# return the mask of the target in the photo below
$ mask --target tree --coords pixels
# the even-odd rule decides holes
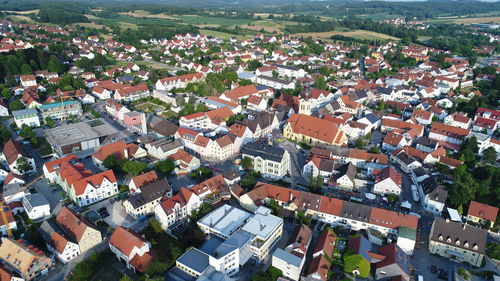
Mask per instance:
[[[482,156],[482,160],[486,163],[493,163],[496,161],[497,157],[497,153],[495,149],[491,146],[484,150]]]
[[[19,157],[16,162],[16,166],[17,170],[21,171],[23,173],[30,171],[33,169],[32,164],[31,166],[27,159],[23,157]]]
[[[104,160],[102,164],[104,164],[102,165],[108,169],[111,169],[115,171],[122,171],[121,168],[122,163],[121,162],[114,154],[109,154]]]
[[[169,266],[167,263],[158,261],[155,261],[148,265],[148,266],[145,272],[146,275],[149,276],[162,276],[168,272]]]
[[[249,157],[244,157],[241,162],[241,164],[244,170],[245,169],[252,169],[253,167],[253,162],[251,158]]]
[[[29,64],[23,64],[21,67],[21,74],[25,75],[26,74],[32,74],[33,72],[33,70]]]
[[[26,140],[30,140],[31,142],[35,144],[37,143],[36,134],[31,127],[25,124],[23,124],[19,132],[19,136]]]
[[[11,91],[7,88],[4,88],[3,90],[2,88],[1,95],[5,100],[9,100],[13,95]]]
[[[326,80],[324,76],[320,76],[315,80],[314,84],[314,88],[321,90],[326,90],[327,88]]]
[[[25,108],[24,104],[22,103],[18,100],[15,100],[9,104],[9,110],[12,111],[21,110]]]
[[[126,173],[130,175],[138,175],[140,174],[148,168],[147,164],[143,162],[138,162],[127,160],[125,160],[122,166],[122,170]]]
[[[51,128],[53,128],[55,125],[55,123],[53,119],[49,116],[45,118],[45,122],[47,125],[48,126]]]
[[[381,153],[380,148],[377,146],[372,146],[369,150],[370,153],[379,154]]]
[[[164,174],[168,174],[174,171],[175,167],[176,167],[174,162],[170,159],[164,159],[166,160],[158,161],[159,162],[155,163],[155,167],[158,172]]]
[[[65,69],[64,66],[61,61],[54,56],[51,56],[47,66],[47,70],[50,72],[63,73]]]
[[[462,215],[463,213],[463,205],[461,204],[457,206],[457,210],[458,214]]]
[[[452,206],[456,206],[460,205],[467,204],[472,200],[479,187],[477,182],[467,170],[466,165],[459,165],[453,172],[454,183],[450,188],[448,198]]]
[[[356,139],[355,143],[355,147],[358,149],[364,149],[365,145],[365,143],[363,139],[361,138],[357,138],[359,139]]]
[[[11,139],[12,135],[8,128],[1,124],[0,125],[0,145],[2,145],[2,146]]]

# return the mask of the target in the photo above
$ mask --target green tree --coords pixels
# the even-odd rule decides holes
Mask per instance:
[[[29,64],[23,64],[21,67],[21,74],[25,75],[26,74],[32,74],[33,72],[33,70]]]
[[[380,148],[377,146],[372,146],[369,150],[370,153],[379,154],[381,153]]]
[[[65,69],[64,66],[61,61],[54,56],[51,56],[47,66],[47,70],[50,72],[63,73]]]
[[[114,154],[110,154],[104,159],[103,163],[102,163],[105,168],[110,169],[121,172],[122,171],[121,167],[122,165],[122,161],[119,160]]]
[[[167,263],[158,261],[155,261],[148,265],[148,266],[145,272],[146,275],[149,276],[162,276],[166,274],[168,272],[169,266]]]
[[[25,124],[23,124],[19,132],[19,136],[26,140],[30,140],[33,144],[36,144],[37,143],[36,134],[31,127]]]
[[[126,173],[130,175],[138,175],[140,174],[148,168],[147,164],[143,162],[138,162],[126,160],[123,164],[122,166],[122,170]]]
[[[12,111],[21,110],[25,108],[24,104],[22,103],[18,100],[16,100],[12,101],[9,105],[9,110]]]
[[[245,169],[252,169],[253,167],[253,162],[251,158],[249,157],[244,157],[241,162],[241,164],[244,170]]]
[[[9,100],[13,95],[11,91],[7,88],[4,88],[3,90],[2,88],[1,95],[5,100]]]
[[[158,172],[164,174],[170,174],[175,168],[176,167],[174,162],[170,159],[164,159],[166,160],[159,161],[155,163],[155,167]]]
[[[327,85],[326,80],[324,76],[319,76],[315,81],[313,85],[314,85],[314,88],[321,90],[325,90],[327,89]]]
[[[55,125],[55,123],[53,119],[49,116],[45,118],[45,122],[47,125],[48,126],[51,128],[53,128]]]
[[[1,123],[0,126],[0,145],[2,145],[2,146],[11,139],[12,135],[9,129],[3,125]]]
[[[482,160],[486,163],[493,163],[496,161],[497,157],[497,153],[495,149],[491,146],[489,147],[483,151],[482,156]]]
[[[453,172],[454,183],[450,188],[449,194],[448,198],[452,206],[456,206],[464,204],[468,204],[473,198],[479,187],[477,182],[467,170],[467,167],[464,165],[459,165]]]
[[[356,139],[355,143],[355,147],[358,149],[364,149],[365,147],[365,143],[363,139],[361,138],[357,138],[359,139]]]
[[[16,166],[17,170],[18,170],[24,173],[25,172],[31,171],[33,168],[29,163],[27,159],[23,157],[19,157],[16,162]]]

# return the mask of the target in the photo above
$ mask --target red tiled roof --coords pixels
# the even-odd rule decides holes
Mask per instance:
[[[136,188],[139,188],[149,183],[155,182],[158,181],[158,177],[154,169],[153,171],[146,172],[140,175],[134,177],[130,180],[135,183]]]
[[[301,134],[319,140],[329,143],[342,145],[344,143],[339,143],[339,137],[341,138],[344,133],[339,129],[337,125],[332,122],[314,117],[306,115],[300,114],[294,114],[288,119],[288,123],[294,133]]]
[[[84,234],[88,227],[93,228],[89,222],[85,218],[66,207],[63,207],[59,213],[56,218],[56,222],[63,228],[72,236],[79,242],[83,237]]]
[[[495,207],[480,203],[475,201],[471,201],[469,207],[468,211],[468,215],[483,219],[488,220],[492,222],[495,222],[498,214],[499,209]]]

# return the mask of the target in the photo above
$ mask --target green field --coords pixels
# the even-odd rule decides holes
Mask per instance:
[[[134,107],[135,110],[146,112],[151,112],[164,111],[165,109],[163,106],[157,105],[153,103],[149,102],[144,102],[146,103],[142,103],[135,106]]]
[[[234,36],[241,40],[242,39],[246,39],[254,37],[251,35],[237,35],[229,33],[211,30],[200,30],[200,33],[208,36],[212,36],[221,38],[226,40],[233,36]]]
[[[175,16],[172,16],[182,21],[183,23],[197,25],[211,25],[226,26],[241,25],[245,25],[255,20],[251,19],[236,19],[228,18],[208,17],[204,16],[186,15],[179,15]]]

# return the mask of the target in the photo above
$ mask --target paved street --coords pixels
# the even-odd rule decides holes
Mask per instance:
[[[279,142],[279,146],[287,150],[290,154],[290,164],[291,168],[290,170],[290,174],[292,181],[292,185],[295,186],[299,184],[305,186],[309,185],[309,180],[304,178],[302,174],[302,168],[304,167],[306,160],[306,152],[301,149],[300,151],[297,149],[295,144],[288,141]]]

